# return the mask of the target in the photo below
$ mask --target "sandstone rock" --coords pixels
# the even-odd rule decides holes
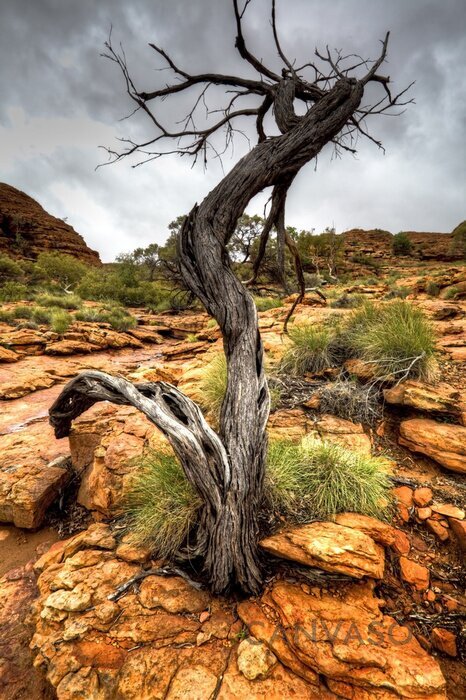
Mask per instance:
[[[365,434],[362,424],[353,422],[328,414],[320,416],[315,426],[320,437],[324,440],[331,442],[336,442],[350,449],[367,454],[371,454],[371,441],[368,435]]]
[[[277,658],[268,648],[265,644],[252,637],[249,637],[240,643],[237,650],[237,663],[239,671],[249,680],[263,679],[267,677],[277,662]]]
[[[83,239],[70,225],[46,212],[39,203],[23,192],[5,183],[0,183],[0,252],[4,252],[13,257],[36,258],[42,252],[59,252],[67,254],[94,265],[100,265],[99,253],[88,248]],[[23,244],[20,250],[14,244],[18,233],[21,237]]]
[[[408,380],[384,391],[384,398],[387,403],[395,405],[408,406],[424,412],[455,417],[458,421],[464,425],[466,424],[466,397],[457,389],[446,383],[438,383],[431,385],[418,381]]]
[[[51,355],[69,355],[84,354],[94,352],[100,348],[96,345],[85,341],[69,340],[64,339],[59,341],[48,344],[45,346],[44,353]]]
[[[430,578],[428,569],[414,561],[402,555],[399,560],[402,579],[414,587],[415,589],[420,591],[425,590],[429,587],[429,580]]]
[[[466,551],[466,521],[462,520],[457,520],[453,518],[449,518],[448,522],[449,522],[450,527],[457,539],[460,547],[462,551]]]
[[[20,358],[17,353],[1,345],[0,346],[0,362],[7,362],[9,363],[18,361]]]
[[[152,576],[145,579],[140,586],[140,591],[138,596],[139,600],[144,607],[151,610],[159,607],[170,613],[202,613],[208,605],[210,597],[206,591],[196,589],[186,581],[179,577],[166,577]]]
[[[425,523],[428,529],[441,541],[445,541],[449,539],[449,534],[447,529],[439,522],[430,518],[425,521]]]
[[[419,452],[430,457],[447,469],[461,473],[466,473],[466,427],[437,422],[432,420],[415,418],[403,421],[400,425],[400,432],[399,443],[407,447],[414,452]]]
[[[335,515],[335,523],[361,531],[370,537],[376,542],[382,545],[393,549],[400,554],[405,554],[409,553],[410,547],[409,539],[403,531],[396,528],[375,518],[355,513],[343,513]]]
[[[51,431],[38,424],[29,427],[28,431],[0,435],[0,521],[14,523],[17,527],[34,529],[40,526],[43,521],[47,508],[56,500],[71,478],[71,471],[60,466],[51,466],[56,458],[66,455],[68,448],[66,441],[57,441],[51,438]]]
[[[465,520],[465,510],[462,509],[450,504],[433,503],[431,506],[432,511],[441,515],[443,515],[449,518],[454,518],[458,520]]]
[[[432,513],[432,509],[428,507],[425,507],[421,508],[417,508],[416,511],[416,516],[422,521],[426,520],[431,517]]]
[[[457,655],[456,637],[452,631],[442,628],[433,628],[431,637],[434,647],[440,651],[452,657],[456,657]]]
[[[393,489],[392,492],[396,499],[407,507],[409,508],[413,506],[413,491],[410,487],[406,486],[400,486]]]
[[[287,664],[288,656],[298,657],[301,663],[326,677],[328,685],[338,693],[338,697],[388,700],[394,696],[438,699],[445,698],[443,677],[436,661],[423,651],[408,629],[398,626],[396,622],[379,611],[380,601],[373,597],[371,582],[340,585],[337,596],[324,588],[319,595],[306,594],[300,588],[289,583],[278,582],[256,602],[247,601],[238,605],[238,613],[253,635],[269,647],[282,663]],[[262,625],[264,610],[268,610],[269,625]]]
[[[360,531],[330,522],[315,522],[307,525],[288,530],[264,539],[260,542],[260,546],[266,551],[276,556],[291,560],[309,566],[320,568],[326,571],[342,573],[352,577],[359,578],[370,576],[374,578],[382,578],[384,569],[384,556],[383,549],[374,542],[372,538]]]
[[[6,574],[0,581],[0,697],[4,700],[18,700],[23,697],[32,700],[41,700],[48,697],[45,678],[33,665],[33,660],[29,645],[31,633],[25,619],[38,592],[31,565],[27,565]]]
[[[424,507],[429,505],[432,501],[433,497],[433,493],[431,489],[427,487],[424,487],[415,489],[413,496],[413,500],[416,505],[420,507]]]
[[[91,593],[82,587],[81,588],[77,586],[73,591],[58,590],[49,595],[44,602],[45,606],[58,610],[70,612],[82,611],[89,607],[91,600]]]

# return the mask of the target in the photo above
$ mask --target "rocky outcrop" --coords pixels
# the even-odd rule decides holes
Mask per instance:
[[[46,212],[38,202],[23,192],[5,183],[0,183],[0,253],[5,253],[14,258],[36,258],[41,252],[58,252],[73,256],[86,263],[94,265],[100,265],[99,254],[87,246],[82,236],[75,231],[70,225]]]
[[[367,576],[378,579],[383,578],[384,568],[384,552],[382,547],[376,544],[371,537],[358,530],[330,522],[314,522],[304,526],[284,531],[261,540],[260,545],[264,550],[275,556],[294,561],[307,566],[316,567],[328,572],[344,574],[357,579]]]
[[[344,241],[344,250],[346,254],[357,254],[375,258],[393,258],[393,235],[389,232],[378,229],[372,230],[352,229],[341,234]],[[445,233],[436,233],[405,231],[407,236],[411,243],[411,256],[422,259],[446,261],[462,258],[462,254],[452,252],[453,235]]]
[[[408,380],[384,391],[385,401],[390,404],[410,407],[426,413],[437,415],[443,415],[451,417],[463,425],[466,425],[466,396],[461,391],[446,383],[438,383],[431,385],[418,381]]]
[[[96,524],[69,540],[57,543],[35,563],[40,595],[33,609],[34,634],[31,644],[36,667],[43,671],[60,700],[83,698],[134,700],[142,697],[175,699],[216,697],[226,700],[243,697],[253,700],[292,698],[335,700],[339,697],[366,700],[395,700],[399,697],[429,700],[444,700],[444,679],[436,661],[423,650],[408,630],[380,612],[381,601],[374,597],[372,582],[340,583],[336,590],[278,581],[258,599],[235,603],[217,599],[178,576],[152,574],[140,580],[139,586],[130,586],[121,597],[115,596],[116,589],[154,564],[143,554],[143,564],[125,560],[115,536],[108,525]]]
[[[44,425],[31,425],[28,431],[16,432],[0,435],[0,521],[13,523],[18,527],[32,529],[39,527],[43,522],[47,508],[54,502],[71,478],[71,472],[64,466],[63,459],[68,453],[69,448],[66,440],[57,441],[53,437],[52,430],[47,426],[44,433]]]
[[[420,418],[415,418],[401,422],[400,427],[399,443],[414,452],[422,453],[433,459],[447,469],[455,472],[466,473],[466,427]]]
[[[257,601],[247,601],[238,605],[238,613],[253,635],[269,647],[276,657],[299,675],[302,668],[309,669],[325,677],[329,690],[339,697],[363,700],[393,700],[400,697],[439,700],[445,697],[445,683],[437,662],[423,650],[407,628],[399,626],[392,618],[382,615],[380,608],[381,602],[373,596],[373,582],[339,585],[338,593],[315,587],[308,589],[284,582],[278,582]]]

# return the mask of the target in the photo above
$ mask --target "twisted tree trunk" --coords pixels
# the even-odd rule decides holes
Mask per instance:
[[[257,548],[257,514],[262,496],[267,441],[266,426],[269,413],[269,395],[264,368],[263,350],[254,301],[245,287],[232,273],[226,248],[238,220],[251,198],[267,187],[289,186],[297,172],[337,135],[358,107],[363,93],[363,85],[355,80],[341,79],[303,116],[296,116],[293,109],[294,87],[292,79],[284,79],[278,86],[274,113],[283,135],[263,141],[245,155],[199,206],[195,206],[185,220],[179,239],[179,263],[185,284],[201,301],[220,326],[228,368],[228,385],[222,409],[218,436],[207,424],[197,406],[174,387],[162,382],[138,385],[97,372],[85,372],[69,383],[50,410],[50,417],[58,438],[68,434],[73,419],[97,401],[104,400],[136,406],[167,435],[184,469],[187,478],[202,498],[204,506],[201,516],[195,553],[203,556],[213,592],[221,593],[236,585],[246,592],[258,593],[261,583],[261,571]]]

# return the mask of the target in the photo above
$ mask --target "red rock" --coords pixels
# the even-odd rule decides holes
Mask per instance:
[[[449,517],[459,520],[465,520],[465,511],[453,505],[449,504],[441,504],[435,503],[431,505],[431,507],[433,512]]]
[[[421,591],[427,589],[429,585],[429,572],[427,568],[404,556],[401,556],[399,560],[402,579],[411,585],[417,590]]]
[[[417,508],[416,511],[416,515],[418,519],[422,521],[426,520],[431,517],[432,513],[432,509],[428,507],[424,507],[422,508]]]
[[[462,520],[457,520],[453,518],[449,518],[449,525],[455,536],[458,541],[460,547],[462,551],[466,551],[466,521]]]
[[[0,345],[0,362],[9,362],[7,363],[19,361],[20,357],[18,354],[11,350],[7,348]]]
[[[93,265],[101,265],[98,253],[88,248],[83,239],[70,225],[46,212],[39,203],[23,192],[5,183],[0,183],[0,220],[2,224],[0,230],[0,252],[5,252],[12,257],[36,258],[42,252],[59,252],[67,254]],[[16,233],[20,233],[23,244],[20,249],[15,245]],[[17,223],[20,219],[20,231],[17,230]]]
[[[466,396],[461,393],[457,388],[445,383],[437,383],[433,385],[418,381],[408,380],[384,391],[384,398],[388,403],[398,405],[412,407],[420,411],[440,415],[453,416],[464,425],[464,421],[466,418]]]
[[[461,473],[466,473],[466,427],[434,421],[429,419],[416,418],[403,421],[400,425],[399,443],[414,452],[418,452],[427,455],[447,469]]]
[[[428,518],[425,522],[428,529],[441,541],[445,541],[449,539],[449,534],[447,529],[438,521]]]
[[[433,628],[431,635],[433,646],[440,651],[452,657],[457,657],[457,651],[456,636],[449,630],[442,628]]]
[[[433,498],[433,493],[431,489],[427,487],[416,488],[413,495],[413,500],[416,505],[420,507],[424,507],[428,506],[431,502]]]
[[[410,541],[406,534],[402,531],[384,522],[380,521],[375,518],[355,513],[343,513],[335,515],[334,521],[338,524],[358,530],[370,536],[376,542],[384,546],[392,548],[400,554],[407,554],[410,549]]]
[[[397,498],[397,500],[403,504],[408,508],[413,507],[413,491],[410,487],[406,486],[399,486],[392,490],[393,495]]]

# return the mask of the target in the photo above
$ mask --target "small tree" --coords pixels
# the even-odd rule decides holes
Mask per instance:
[[[20,265],[16,261],[9,257],[5,255],[0,255],[0,285],[10,280],[17,279],[22,275],[22,270]]]
[[[380,145],[367,131],[366,119],[402,103],[404,91],[392,96],[389,78],[378,73],[387,53],[388,33],[381,45],[380,55],[372,62],[328,51],[300,67],[286,56],[278,39],[274,0],[272,4],[272,36],[284,67],[277,73],[249,51],[243,33],[243,19],[249,0],[240,9],[239,0],[233,0],[236,28],[236,48],[256,74],[255,78],[209,73],[194,75],[179,67],[165,51],[152,43],[151,47],[175,74],[175,81],[147,91],[136,86],[124,57],[107,43],[107,56],[121,69],[129,96],[148,119],[153,132],[142,144],[127,140],[124,152],[112,152],[115,160],[140,151],[145,160],[156,159],[171,151],[207,160],[213,134],[225,129],[228,146],[235,131],[237,119],[254,118],[258,143],[234,166],[200,204],[194,206],[180,227],[178,238],[178,265],[185,284],[217,321],[222,333],[228,372],[227,388],[221,411],[218,434],[207,424],[198,406],[175,387],[163,382],[136,384],[96,371],[84,372],[67,385],[49,413],[58,438],[69,434],[72,420],[100,399],[137,407],[167,435],[188,479],[203,503],[197,527],[181,555],[201,558],[213,592],[223,592],[235,585],[248,592],[259,592],[263,578],[258,552],[258,514],[262,500],[267,442],[266,429],[270,404],[255,302],[245,286],[233,274],[227,249],[239,218],[252,198],[266,188],[272,188],[271,204],[261,237],[266,238],[274,225],[280,240],[285,240],[293,255],[300,276],[301,298],[304,294],[304,279],[296,246],[285,226],[285,206],[287,194],[298,172],[330,142],[340,153],[344,150],[354,152],[354,137],[363,135]],[[171,129],[163,125],[153,106],[159,101],[197,86],[200,93],[183,127]],[[211,86],[222,86],[232,93],[220,118],[214,110],[206,127],[196,126],[197,109]],[[383,93],[371,106],[362,101],[367,85],[381,86]],[[280,135],[266,135],[264,119],[271,111]],[[304,114],[295,112],[295,102],[302,104]],[[245,98],[246,106],[237,106]]]
[[[70,255],[52,252],[54,253],[40,253],[37,260],[37,266],[47,280],[59,284],[66,293],[81,280],[87,271],[86,265]]]
[[[393,253],[397,256],[409,256],[412,251],[412,245],[411,241],[408,236],[405,232],[400,232],[393,236],[393,240],[392,245]]]

